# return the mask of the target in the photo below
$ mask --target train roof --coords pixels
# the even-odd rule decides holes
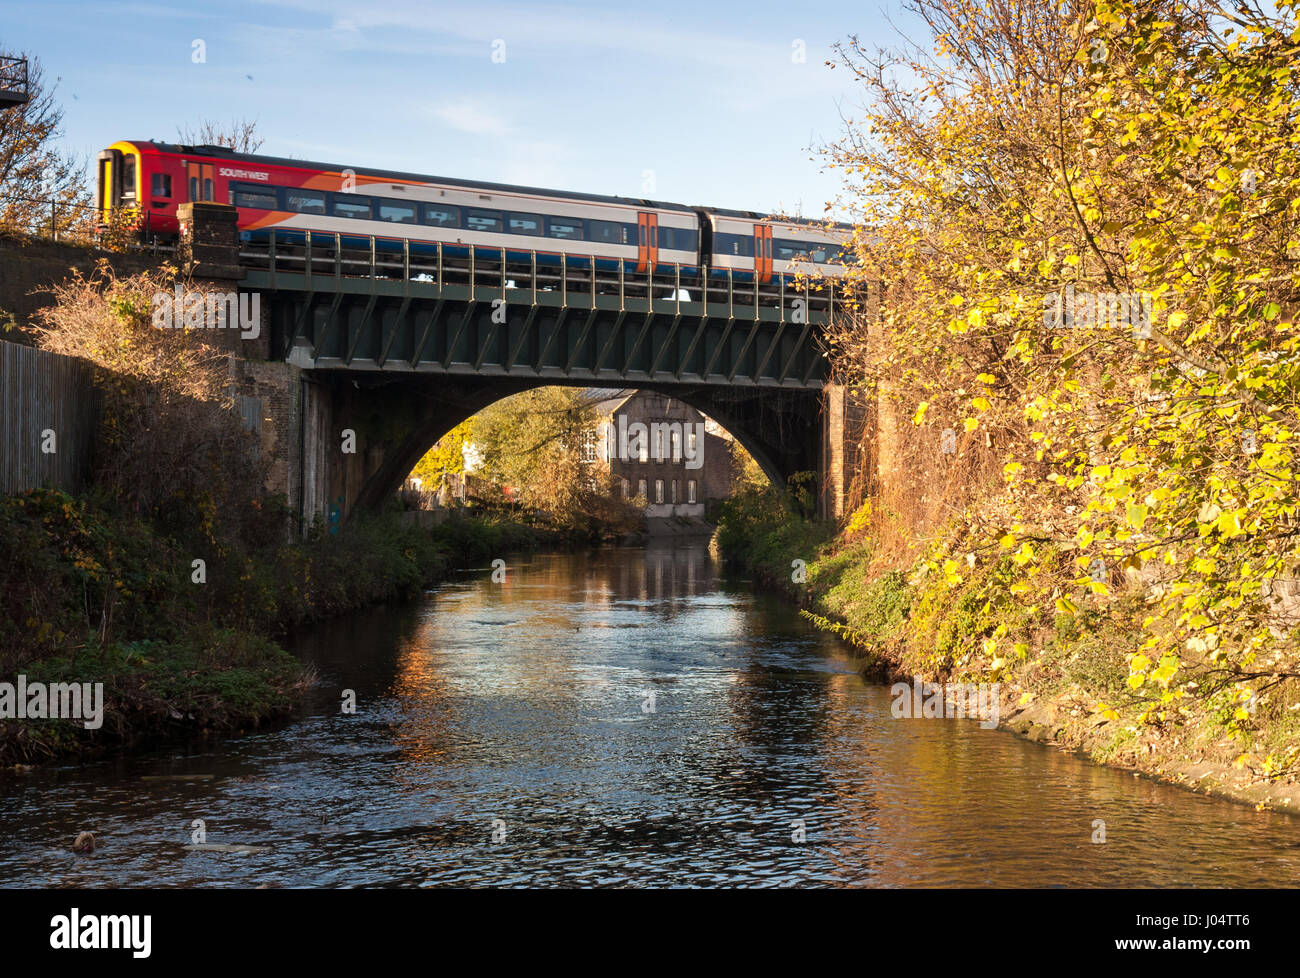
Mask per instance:
[[[336,171],[351,169],[356,173],[374,177],[445,184],[451,186],[507,192],[518,192],[543,196],[596,201],[694,213],[698,211],[724,216],[763,220],[775,220],[812,226],[823,226],[825,222],[801,220],[756,212],[690,205],[639,198],[594,194],[463,179],[365,167],[345,167],[339,164],[238,152],[224,146],[175,144],[149,140],[131,140],[136,143],[151,146],[163,152],[182,154],[195,153],[246,163],[258,163],[300,168]],[[852,225],[835,223],[835,227],[852,231]]]

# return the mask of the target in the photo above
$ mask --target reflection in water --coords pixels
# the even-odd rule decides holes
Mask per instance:
[[[702,544],[543,557],[512,562],[504,584],[480,576],[444,587],[413,606],[375,610],[330,623],[301,639],[300,652],[322,677],[295,723],[179,753],[173,749],[84,767],[68,766],[0,783],[0,881],[7,885],[826,885],[1145,886],[1294,885],[1300,873],[1300,819],[1227,804],[1100,767],[968,721],[893,720],[886,688],[863,684],[839,644],[807,629],[789,608],[719,578]],[[208,842],[267,845],[263,854],[187,852],[193,819],[204,820]],[[73,857],[66,846],[80,829],[93,829],[102,847],[91,857]],[[1090,843],[1096,818],[1107,821],[1107,844]],[[339,710],[344,689],[357,693],[356,715]],[[206,780],[142,781],[142,777],[206,774]]]

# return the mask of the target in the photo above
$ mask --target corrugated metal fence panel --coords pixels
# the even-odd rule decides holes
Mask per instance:
[[[0,340],[0,492],[9,494],[40,486],[54,487],[73,492],[80,490],[90,472],[99,401],[90,366],[84,361]]]
[[[260,437],[262,422],[262,401],[261,397],[245,396],[240,396],[238,405],[243,424],[250,431]]]

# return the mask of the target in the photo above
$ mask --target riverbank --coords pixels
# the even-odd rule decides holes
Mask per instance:
[[[0,534],[11,556],[0,572],[0,683],[85,683],[102,685],[102,723],[92,730],[76,719],[16,718],[30,711],[0,706],[0,770],[160,739],[253,730],[287,716],[312,678],[274,639],[295,626],[376,604],[407,600],[446,579],[456,569],[567,541],[562,532],[468,515],[457,515],[434,527],[415,527],[395,513],[349,524],[341,534],[319,533],[304,541],[287,541],[281,514],[264,501],[233,527],[208,526],[206,534],[177,534],[99,502],[50,490],[36,490],[0,500]]]
[[[961,549],[943,538],[932,543],[927,557],[909,566],[880,552],[868,532],[869,506],[840,531],[832,522],[799,520],[776,499],[752,496],[728,506],[713,542],[728,565],[796,602],[812,625],[836,634],[858,651],[864,674],[881,681],[998,683],[1000,727],[1021,736],[1085,756],[1091,760],[1254,806],[1300,812],[1300,680],[1282,652],[1260,658],[1258,676],[1246,697],[1240,677],[1207,673],[1193,696],[1142,696],[1129,677],[1150,613],[1148,597],[1136,581],[1112,594],[1064,593],[1053,603],[1040,602],[1011,556],[979,556],[965,562],[940,557]]]

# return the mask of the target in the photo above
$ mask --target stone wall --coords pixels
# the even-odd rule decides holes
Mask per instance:
[[[245,424],[258,438],[259,452],[269,465],[266,484],[270,492],[283,493],[292,504],[299,498],[301,471],[300,433],[301,429],[301,382],[299,369],[283,362],[246,360],[232,355],[230,359],[231,391]]]
[[[846,517],[859,507],[871,491],[877,454],[874,401],[864,393],[841,384],[828,384],[822,392],[823,412],[821,459],[820,509],[823,516],[837,518]]]
[[[131,275],[157,267],[167,257],[140,253],[104,252],[89,246],[58,242],[47,239],[6,235],[0,237],[0,318],[6,313],[11,314],[20,325],[28,323],[36,310],[52,304],[53,298],[42,290],[67,280],[75,269],[88,276],[93,273],[99,262],[104,261],[120,276]],[[23,342],[21,336],[8,336],[12,340]]]

